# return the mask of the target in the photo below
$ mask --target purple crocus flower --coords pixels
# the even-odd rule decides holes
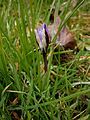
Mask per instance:
[[[46,73],[47,70],[47,63],[48,65],[47,60],[47,50],[49,42],[50,36],[49,31],[45,23],[43,24],[41,25],[43,26],[41,26],[36,29],[35,30],[36,40],[42,52],[44,60],[44,69]]]
[[[43,26],[41,26],[36,29],[35,30],[36,39],[39,46],[41,50],[41,51],[46,53],[47,52],[47,48],[49,43],[49,32],[47,27],[45,23],[43,24],[41,25]]]

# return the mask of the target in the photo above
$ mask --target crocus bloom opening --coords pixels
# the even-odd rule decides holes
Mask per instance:
[[[41,50],[41,51],[46,53],[49,42],[49,32],[47,27],[45,23],[43,24],[41,25],[43,26],[41,26],[35,30],[36,39],[39,46]]]

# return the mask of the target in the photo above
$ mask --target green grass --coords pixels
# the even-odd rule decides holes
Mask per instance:
[[[78,2],[75,8],[71,8],[71,0],[66,1],[57,0],[59,1],[51,0],[14,0],[16,1],[8,0],[1,0],[0,3],[0,96],[1,94],[0,101],[0,120],[15,120],[16,115],[23,120],[74,120],[78,119],[87,120],[89,119],[90,109],[90,82],[89,84],[90,76],[90,57],[88,59],[84,59],[80,60],[80,57],[90,56],[90,52],[90,51],[84,49],[86,40],[89,41],[89,38],[80,38],[80,35],[84,35],[85,33],[89,34],[89,32],[81,30],[82,25],[80,21],[81,16],[78,21],[73,21],[77,23],[77,25],[73,27],[71,22],[74,17],[78,18],[79,13],[88,13],[84,6],[90,5],[89,0],[85,1],[78,1]],[[50,52],[57,55],[56,62],[58,64],[54,64],[53,58],[52,54],[48,59],[48,71],[45,73],[43,73],[43,59],[40,51],[38,51],[38,46],[36,42],[34,31],[35,28],[40,21],[47,22],[45,23],[49,24],[49,20],[50,12],[53,7],[54,3],[56,8],[56,13],[61,9],[62,11],[60,15],[62,21],[59,27],[58,33],[64,25],[69,24],[69,26],[74,33],[80,50],[78,53],[73,55],[74,58],[66,62],[62,63],[60,56],[63,52],[67,52],[70,56],[72,55],[70,51],[60,51],[56,53],[53,50],[52,46],[49,46],[48,55]],[[73,87],[73,84],[77,82],[88,82],[88,84],[83,84],[77,85]],[[55,35],[53,42],[55,42],[56,37]],[[85,25],[85,20],[84,23]]]

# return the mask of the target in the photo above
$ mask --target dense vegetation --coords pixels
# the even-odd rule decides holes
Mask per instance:
[[[90,118],[89,113],[90,115],[90,55],[90,12],[89,8],[90,4],[89,0],[76,0],[77,2],[70,0],[1,0],[0,3],[0,120],[81,120],[89,120]],[[44,74],[43,65],[43,58],[41,53],[38,49],[38,44],[37,46],[34,30],[38,24],[44,22],[48,25],[50,22],[49,20],[52,8],[55,8],[56,13],[60,11],[59,15],[61,19],[63,24],[59,25],[59,32],[63,26],[66,25],[69,27],[70,31],[72,31],[77,42],[78,51],[73,50],[66,50],[55,52],[52,45],[49,46],[48,51],[48,71]],[[61,56],[67,52],[68,56],[65,61],[61,60]],[[57,54],[57,58],[53,59],[53,55]]]

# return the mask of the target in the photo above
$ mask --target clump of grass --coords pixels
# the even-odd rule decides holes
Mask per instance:
[[[33,119],[61,119],[63,120],[85,118],[85,119],[89,118],[89,95],[90,89],[89,84],[83,84],[75,85],[74,82],[88,82],[90,80],[89,75],[90,68],[89,63],[89,59],[80,59],[80,56],[89,56],[89,51],[84,51],[83,47],[78,53],[74,55],[74,59],[62,64],[60,61],[60,55],[63,52],[59,51],[57,54],[58,56],[57,63],[59,64],[54,65],[52,61],[52,56],[50,56],[49,61],[49,69],[44,75],[42,65],[43,61],[42,56],[38,48],[35,38],[34,31],[36,25],[40,20],[45,22],[49,25],[49,18],[51,10],[55,5],[56,14],[59,10],[59,8],[63,8],[61,14],[60,14],[62,21],[59,27],[58,33],[64,25],[66,25],[69,20],[79,8],[83,4],[84,0],[80,2],[78,2],[74,8],[70,9],[71,0],[65,2],[59,1],[49,1],[37,0],[26,0],[28,1],[20,0],[13,1],[9,1],[1,1],[0,4],[0,62],[0,87],[1,95],[0,100],[1,98],[0,105],[0,117],[2,120],[9,119],[9,120],[14,119],[24,119],[28,120]],[[50,51],[51,53],[53,48],[50,45]],[[55,41],[56,35],[53,41]],[[65,53],[66,51],[62,51]],[[79,39],[76,40],[79,41]]]

